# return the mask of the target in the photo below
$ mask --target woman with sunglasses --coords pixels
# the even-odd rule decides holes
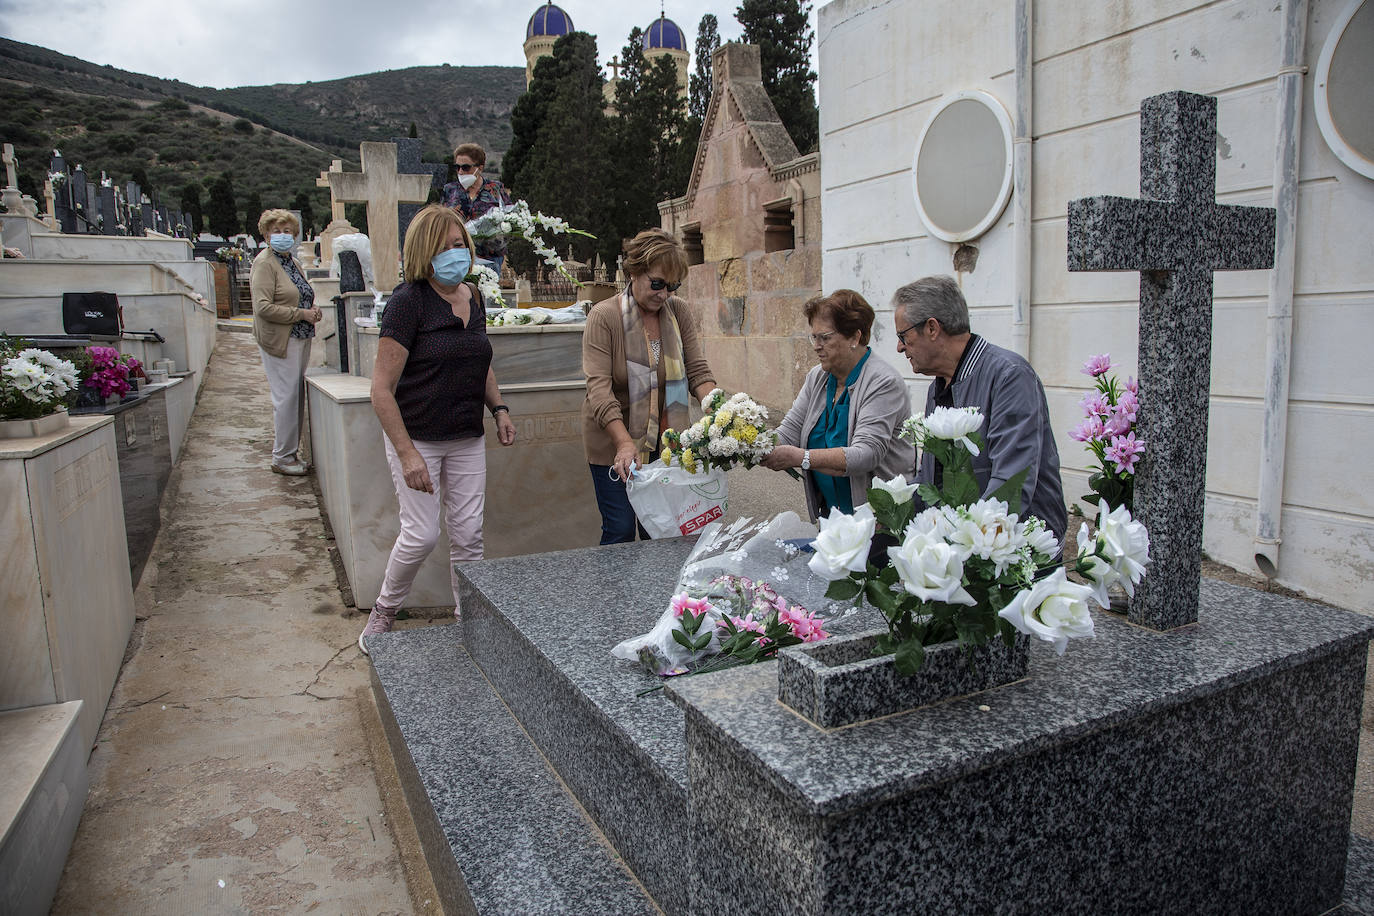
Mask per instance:
[[[443,204],[458,211],[466,223],[496,207],[510,206],[511,196],[498,180],[484,178],[482,172],[486,162],[486,154],[482,147],[474,143],[463,143],[454,150],[454,162],[459,180],[444,185],[442,196]],[[500,275],[508,247],[504,238],[496,237],[477,242],[475,257],[490,261],[495,272]]]
[[[808,374],[795,401],[778,428],[779,444],[761,463],[772,470],[800,469],[803,473],[808,511],[813,521],[836,508],[848,515],[868,500],[866,492],[875,476],[886,480],[902,474],[908,480],[914,479],[915,449],[897,438],[896,431],[911,414],[909,391],[898,370],[882,358],[874,358],[868,345],[875,312],[858,292],[842,289],[806,302],[804,312],[810,327],[809,339],[819,362]]]
[[[673,296],[687,274],[686,254],[680,242],[664,229],[647,229],[625,244],[623,268],[631,280],[621,293],[594,305],[589,313],[583,339],[583,363],[587,389],[583,410],[583,439],[602,522],[601,544],[620,543],[647,538],[630,505],[625,485],[634,467],[646,463],[658,450],[661,432],[668,428],[683,430],[689,423],[689,398],[702,399],[716,387],[700,343],[695,317],[685,301]]]

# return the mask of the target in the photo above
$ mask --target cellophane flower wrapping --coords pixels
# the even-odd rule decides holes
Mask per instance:
[[[729,639],[732,632],[755,631],[761,639],[771,613],[796,636],[796,642],[808,642],[825,637],[859,610],[853,602],[835,602],[824,595],[830,583],[808,570],[808,546],[818,533],[816,527],[800,519],[794,512],[785,512],[766,521],[739,519],[727,525],[716,521],[705,527],[679,572],[673,597],[651,631],[620,643],[611,650],[614,657],[639,663],[661,677],[689,673],[718,661],[723,642]],[[699,650],[686,647],[672,634],[680,629],[684,613],[704,616],[696,638],[707,638]]]

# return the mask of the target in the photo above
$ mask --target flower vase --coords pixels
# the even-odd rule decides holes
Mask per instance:
[[[778,653],[779,699],[821,728],[835,728],[1002,686],[1025,677],[1028,668],[1030,637],[1019,633],[1010,647],[999,638],[967,651],[954,641],[926,647],[924,664],[916,674],[907,676],[897,672],[893,655],[874,655],[877,639],[887,631],[877,630],[786,648]]]
[[[69,424],[70,418],[65,408],[39,418],[31,419],[0,420],[0,439],[8,439],[29,438],[48,435],[60,430]]]
[[[1108,587],[1109,604],[1104,610],[1121,615],[1127,615],[1129,612],[1131,597],[1120,583],[1114,583]]]
[[[71,409],[76,412],[96,412],[103,411],[105,404],[105,400],[98,390],[83,384],[78,390],[77,397]]]

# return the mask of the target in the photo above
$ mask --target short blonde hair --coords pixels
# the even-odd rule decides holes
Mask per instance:
[[[632,278],[645,274],[652,268],[657,268],[663,279],[670,283],[678,283],[687,275],[688,265],[684,247],[672,234],[661,228],[643,230],[624,245],[625,256],[622,267]]]
[[[448,236],[452,226],[459,227],[467,249],[476,257],[472,239],[457,211],[439,204],[431,204],[420,211],[412,220],[406,232],[403,249],[403,280],[412,283],[433,278],[432,259],[447,246]]]
[[[299,238],[301,234],[300,222],[292,212],[281,208],[274,208],[263,211],[258,222],[258,231],[260,236],[265,237],[269,235],[271,227],[279,223],[284,222],[294,226],[293,235]]]
[[[456,147],[453,154],[455,161],[458,156],[464,156],[472,160],[476,164],[478,168],[484,168],[487,158],[484,149],[479,145],[475,143],[464,143]]]

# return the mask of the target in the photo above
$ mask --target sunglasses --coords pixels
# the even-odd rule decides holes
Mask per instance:
[[[476,165],[468,163],[469,164],[456,164],[457,171],[466,173],[476,170],[480,167]]]
[[[681,286],[682,282],[671,284],[665,280],[658,278],[650,278],[649,283],[650,289],[654,291],[661,291],[666,288],[669,292],[676,292]]]

